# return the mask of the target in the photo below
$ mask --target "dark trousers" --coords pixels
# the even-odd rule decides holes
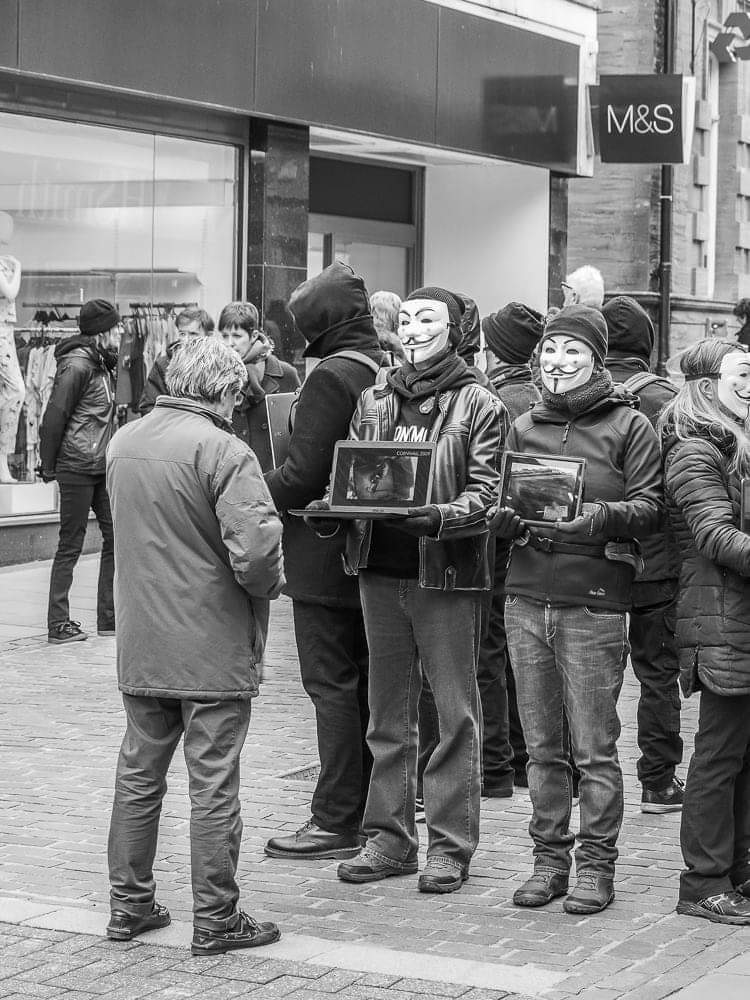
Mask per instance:
[[[505,595],[504,590],[507,555],[507,543],[498,543],[496,555],[496,568],[486,631],[480,643],[477,673],[483,719],[482,742],[482,783],[485,790],[513,790],[513,751],[509,737],[509,711],[507,681],[507,648],[504,613]]]
[[[151,912],[155,894],[154,863],[162,801],[167,788],[166,774],[182,734],[191,802],[190,837],[195,925],[220,931],[230,929],[236,917],[239,890],[235,879],[243,826],[240,814],[239,787],[240,776],[239,759],[249,725],[251,706],[250,700],[194,701],[122,695],[128,720],[118,762],[108,846],[111,907],[136,916]]]
[[[104,477],[94,483],[86,484],[60,483],[60,525],[58,546],[51,571],[48,611],[48,628],[69,620],[69,592],[72,584],[74,570],[82,550],[90,509],[94,512],[102,534],[103,544],[100,561],[97,595],[97,629],[111,629],[115,627],[113,596],[114,552],[112,517]]]
[[[637,712],[637,735],[641,756],[637,764],[638,778],[644,787],[657,791],[666,788],[674,778],[675,766],[682,761],[683,747],[680,731],[679,665],[675,641],[675,615],[677,592],[677,580],[666,580],[651,583],[637,584],[630,616],[629,637],[633,670],[640,685],[640,695]]]
[[[293,600],[293,604],[295,631],[302,683],[315,708],[320,773],[312,800],[311,812],[314,822],[325,830],[343,833],[357,831],[361,823],[372,767],[372,756],[365,740],[369,720],[368,697],[368,650],[362,614],[360,608],[339,608]]]
[[[698,729],[695,738],[695,750],[689,766],[683,805],[680,836],[682,852],[686,867],[680,878],[680,899],[689,902],[732,890],[734,886],[750,878],[750,696],[719,696],[704,688],[701,694]]]

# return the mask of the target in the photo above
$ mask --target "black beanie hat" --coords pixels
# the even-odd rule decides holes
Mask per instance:
[[[113,304],[104,299],[94,299],[88,301],[81,306],[78,322],[81,335],[94,336],[108,331],[117,325],[120,321],[119,313]]]
[[[521,303],[511,302],[497,312],[482,319],[481,326],[487,346],[501,362],[508,364],[524,364],[529,361],[543,332],[543,318],[541,314]]]
[[[462,339],[461,319],[465,310],[464,302],[458,295],[438,286],[426,286],[413,291],[406,297],[406,301],[416,299],[430,299],[442,302],[447,305],[450,325],[450,341],[453,346],[457,346]]]
[[[600,310],[585,305],[575,304],[563,308],[553,318],[548,321],[541,339],[542,342],[549,337],[557,335],[567,335],[584,343],[591,348],[595,359],[602,366],[607,353],[608,339],[607,324]]]
[[[636,300],[628,296],[622,295],[613,298],[606,303],[602,310],[608,329],[608,352],[617,352],[635,356],[646,361],[650,360],[654,344],[654,328],[649,316]]]

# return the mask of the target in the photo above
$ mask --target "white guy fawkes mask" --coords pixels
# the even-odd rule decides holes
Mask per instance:
[[[740,351],[731,351],[722,358],[717,383],[718,400],[723,407],[745,422],[750,415],[750,354]]]
[[[545,338],[542,342],[539,357],[541,377],[546,388],[554,394],[562,394],[587,383],[591,377],[594,365],[594,356],[590,347],[582,341],[566,334],[557,334]]]
[[[431,299],[413,299],[403,301],[400,308],[398,333],[408,361],[417,368],[444,351],[448,343],[450,334],[450,321],[447,304]]]

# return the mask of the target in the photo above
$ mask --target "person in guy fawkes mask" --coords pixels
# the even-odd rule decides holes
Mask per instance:
[[[628,651],[626,616],[637,557],[631,540],[654,533],[664,508],[658,438],[646,417],[637,411],[635,397],[616,388],[603,366],[607,348],[607,327],[601,312],[588,306],[568,306],[548,322],[540,343],[542,401],[512,423],[507,449],[531,455],[561,455],[585,459],[584,512],[570,521],[528,528],[511,508],[500,508],[489,521],[500,536],[514,539],[506,580],[505,620],[509,652],[514,665],[520,714],[529,754],[527,770],[533,813],[529,831],[534,842],[534,874],[512,897],[517,906],[541,906],[567,893],[574,835],[570,830],[572,779],[564,717],[568,722],[573,758],[580,771],[580,829],[576,854],[577,885],[562,905],[568,913],[597,913],[614,899],[613,876],[623,812],[623,786],[616,744],[621,729],[616,707]]]
[[[361,392],[374,382],[383,357],[372,320],[365,283],[350,267],[337,261],[321,273],[298,286],[288,304],[298,329],[307,342],[306,357],[320,360],[300,390],[288,455],[282,466],[267,473],[265,479],[284,522],[283,544],[287,583],[285,593],[292,597],[296,639],[303,685],[315,708],[320,770],[312,800],[311,817],[295,834],[271,837],[264,849],[268,855],[293,859],[344,858],[357,854],[360,844],[359,831],[369,780],[371,757],[365,739],[368,721],[367,692],[368,662],[367,643],[356,581],[345,575],[342,562],[344,537],[319,538],[299,518],[283,516],[288,509],[301,508],[324,495],[329,480],[335,443],[347,436],[350,421]]]
[[[438,712],[439,741],[424,771],[424,798],[428,836],[427,865],[417,884],[421,892],[446,893],[462,888],[479,835],[480,763],[480,712],[476,673],[480,594],[490,586],[487,552],[486,512],[499,488],[497,462],[508,420],[503,407],[477,380],[456,352],[463,303],[447,289],[426,286],[411,293],[400,307],[399,334],[407,362],[389,372],[386,383],[364,391],[352,420],[349,436],[353,441],[435,441],[436,457],[431,503],[392,521],[353,521],[347,532],[346,560],[350,572],[358,573],[370,655],[370,725],[368,739],[374,762],[363,826],[367,842],[358,857],[340,864],[338,874],[343,881],[362,883],[416,872],[418,840],[415,822],[418,737],[418,706],[423,675],[428,679]],[[344,530],[335,522],[310,521],[317,531]],[[314,506],[325,509],[325,499]]]
[[[700,690],[699,720],[685,788],[680,838],[685,867],[680,877],[678,913],[727,924],[750,924],[750,538],[740,523],[742,480],[750,475],[750,357],[744,344],[710,337],[684,352],[679,363],[686,382],[660,416],[668,516],[676,534],[681,561],[677,607],[677,635],[681,686],[686,697]]]

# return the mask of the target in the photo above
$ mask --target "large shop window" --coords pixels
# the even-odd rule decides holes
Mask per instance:
[[[174,314],[189,304],[205,308],[214,318],[236,290],[239,156],[235,146],[150,133],[0,112],[0,212],[12,219],[10,242],[0,250],[20,260],[23,276],[16,303],[15,338],[22,369],[32,347],[43,348],[52,354],[59,339],[75,334],[80,304],[97,296],[115,302],[131,334],[136,330],[140,340],[137,367],[123,381],[119,402],[134,410],[140,379],[172,334]],[[35,429],[25,438],[25,409],[19,425],[14,473],[27,482],[33,479]],[[27,400],[39,389],[43,403],[45,387],[29,386],[27,369]],[[34,513],[34,509],[0,510],[0,515]],[[32,490],[24,494],[33,507]]]

